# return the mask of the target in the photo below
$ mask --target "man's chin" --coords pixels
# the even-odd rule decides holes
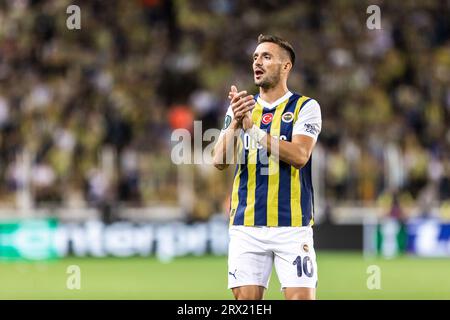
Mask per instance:
[[[266,83],[268,82],[260,81],[255,81],[254,84],[255,82],[255,86],[265,89],[266,89],[270,88],[270,84]]]
[[[255,86],[260,87],[264,87],[265,84],[264,81],[259,80],[255,80],[255,82],[254,80]]]

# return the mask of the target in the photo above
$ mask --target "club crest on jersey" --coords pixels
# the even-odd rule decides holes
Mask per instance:
[[[271,113],[267,113],[262,116],[262,120],[261,122],[265,125],[269,124],[272,120],[273,118],[273,114]]]
[[[286,112],[282,117],[282,121],[286,123],[289,123],[293,121],[294,116],[292,112]]]

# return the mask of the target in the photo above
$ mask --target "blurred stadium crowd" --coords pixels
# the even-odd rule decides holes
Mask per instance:
[[[290,89],[318,99],[322,109],[323,127],[317,147],[320,158],[317,165],[324,185],[323,197],[329,202],[340,201],[374,204],[394,196],[405,201],[439,205],[450,198],[450,3],[446,1],[395,1],[380,1],[382,30],[369,30],[366,25],[368,1],[253,1],[219,0],[206,1],[134,0],[51,1],[43,0],[2,0],[0,6],[0,206],[15,206],[18,192],[26,188],[31,191],[34,205],[95,206],[102,203],[126,203],[132,206],[147,206],[156,203],[177,203],[179,199],[179,168],[170,161],[172,131],[177,127],[192,130],[193,120],[202,120],[203,130],[221,127],[227,106],[227,93],[231,83],[256,94],[252,79],[251,58],[259,33],[277,34],[289,40],[296,50],[298,62],[289,82]],[[196,200],[191,215],[201,218],[223,209],[231,186],[232,170],[228,176],[208,165],[189,165],[193,172]],[[81,9],[81,30],[68,30],[66,7],[76,3]]]

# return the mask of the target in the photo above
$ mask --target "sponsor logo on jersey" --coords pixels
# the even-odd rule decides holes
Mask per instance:
[[[303,126],[305,126],[305,131],[314,135],[317,135],[319,132],[319,125],[317,124],[313,124],[307,123]]]
[[[261,122],[265,125],[269,124],[272,120],[273,118],[273,114],[271,113],[267,113],[262,116],[262,120]]]
[[[293,113],[292,112],[288,112],[284,114],[283,113],[282,120],[283,122],[288,123],[292,122],[294,117]]]

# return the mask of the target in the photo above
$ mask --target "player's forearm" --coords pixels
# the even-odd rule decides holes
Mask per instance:
[[[225,133],[219,140],[215,146],[213,150],[214,156],[213,160],[214,162],[214,166],[220,170],[222,170],[228,167],[230,163],[234,162],[234,157],[237,144],[238,133],[241,129],[238,124],[234,119],[228,128]]]
[[[299,169],[306,165],[309,159],[310,155],[307,148],[305,148],[298,144],[290,142],[277,139],[273,137],[269,134],[267,134],[267,138],[262,140],[263,147],[267,149],[270,154],[274,156],[279,158],[280,160],[293,166],[297,169]]]

